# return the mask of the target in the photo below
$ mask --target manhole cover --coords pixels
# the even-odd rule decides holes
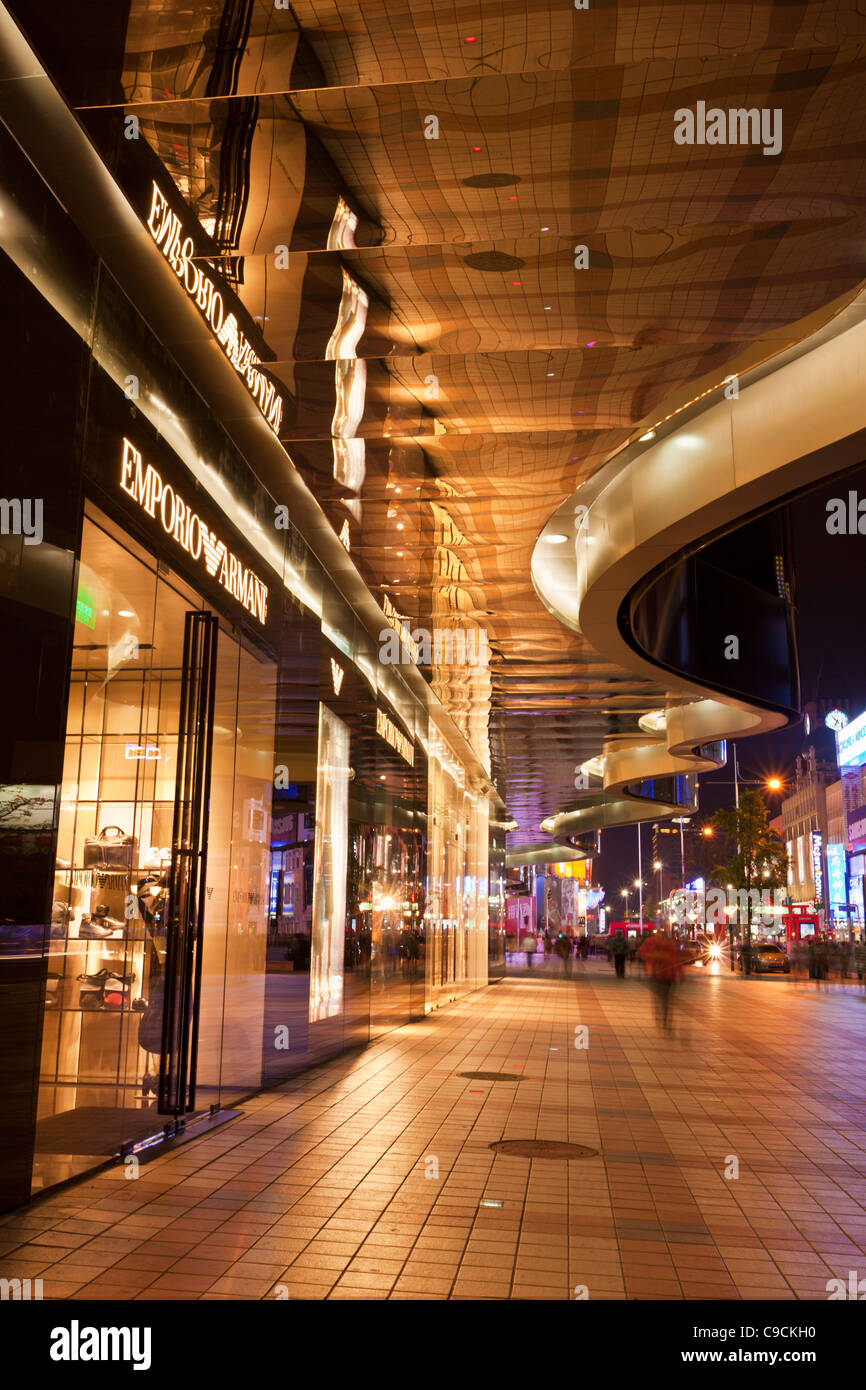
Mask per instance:
[[[476,270],[494,272],[501,272],[520,269],[525,265],[525,261],[521,258],[498,251],[472,253],[462,259],[468,267]]]
[[[465,186],[482,189],[512,186],[520,182],[521,178],[513,173],[503,172],[489,172],[466,177],[461,181]]]
[[[529,1158],[566,1160],[598,1156],[599,1151],[587,1146],[569,1142],[523,1139],[497,1141],[489,1145],[490,1149],[502,1155]]]
[[[467,1079],[491,1081],[510,1081],[514,1082],[524,1079],[513,1073],[508,1073],[489,1071],[480,1071],[478,1072],[472,1072],[460,1073],[459,1076]]]

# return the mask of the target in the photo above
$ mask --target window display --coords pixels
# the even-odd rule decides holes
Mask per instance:
[[[197,972],[194,1017],[182,1017],[183,1044],[200,1079],[196,1110],[218,1101],[225,1087],[255,1088],[260,1082],[260,1066],[274,710],[273,682],[266,679],[268,664],[251,655],[228,630],[217,632],[209,775],[211,820],[197,828],[198,848],[178,826],[178,754],[190,618],[218,624],[197,595],[90,507],[84,520],[79,581],[89,594],[88,612],[77,607],[51,921],[34,1177],[35,1191],[92,1166],[94,1161],[163,1128],[166,1110],[159,1098],[160,1060],[177,1045],[170,965],[179,916],[178,863],[196,850],[207,868],[201,899],[205,904],[192,966]],[[237,991],[238,1020],[225,995],[229,976]],[[220,834],[208,861],[206,843],[215,823]]]

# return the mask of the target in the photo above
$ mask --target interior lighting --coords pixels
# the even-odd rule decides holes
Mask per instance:
[[[477,40],[477,36],[466,36],[464,39],[464,43],[469,44],[475,43]]]
[[[646,442],[651,440],[655,438],[655,430],[651,429],[639,437],[640,442]]]
[[[565,543],[569,537],[560,533],[552,533],[544,536],[543,538],[546,543],[557,545]]]

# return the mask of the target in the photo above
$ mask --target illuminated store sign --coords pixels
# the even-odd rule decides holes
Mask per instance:
[[[420,647],[410,634],[410,625],[408,621],[400,616],[387,594],[383,593],[382,600],[383,611],[386,621],[399,636],[414,662],[418,662],[420,654]]]
[[[413,742],[407,738],[382,709],[377,709],[377,732],[409,765],[414,766],[415,751]]]
[[[187,233],[178,215],[169,208],[166,198],[154,181],[152,188],[151,207],[146,225],[189,296],[194,299],[214,335],[235,369],[242,377],[259,410],[275,434],[279,434],[283,413],[283,399],[272,381],[259,369],[261,361],[240,327],[235,313],[226,313],[223,296],[205,265],[195,262],[195,246],[192,236]]]
[[[828,899],[831,912],[847,904],[846,879],[846,854],[844,846],[838,843],[831,843],[826,846],[828,886]]]
[[[823,883],[822,860],[823,839],[820,832],[811,831],[811,853],[812,875],[815,900],[819,905],[823,903]]]
[[[837,761],[840,767],[850,765],[859,765],[866,761],[866,713],[863,713],[836,733],[837,749]]]
[[[264,583],[229,550],[226,542],[208,528],[174,488],[164,483],[158,471],[150,463],[144,468],[141,454],[128,440],[124,438],[120,486],[152,519],[158,517],[165,532],[194,560],[202,560],[208,574],[216,579],[228,593],[264,625],[267,614],[268,591]]]

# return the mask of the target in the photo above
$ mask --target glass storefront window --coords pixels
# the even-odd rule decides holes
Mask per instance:
[[[212,727],[207,732],[212,748],[209,812],[198,847],[176,841],[178,755],[188,614],[209,611],[198,595],[89,506],[83,528],[51,926],[34,1170],[34,1191],[73,1175],[165,1126],[158,1100],[160,1067],[164,1052],[165,988],[178,854],[206,854],[202,922],[192,922],[200,941],[201,983],[192,997],[198,1078],[195,1111],[258,1088],[261,1076],[275,697],[274,666],[223,626],[217,633]]]

